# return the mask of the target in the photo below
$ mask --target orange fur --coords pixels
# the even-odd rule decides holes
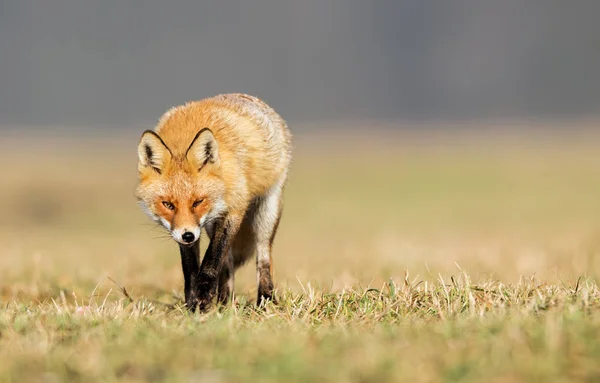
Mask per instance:
[[[197,225],[202,216],[208,213],[219,199],[224,202],[228,212],[242,215],[252,199],[262,195],[286,173],[291,159],[291,136],[283,119],[259,99],[243,94],[227,94],[192,102],[173,108],[164,114],[155,130],[170,152],[172,158],[163,165],[160,175],[149,166],[139,166],[140,181],[135,194],[151,213],[166,220],[172,228]],[[217,142],[220,166],[203,168],[199,173],[185,157],[195,135],[203,128],[210,128]],[[176,210],[171,212],[162,206],[162,200],[174,203]],[[195,209],[191,209],[191,203],[204,198],[203,203]]]
[[[224,94],[172,108],[162,116],[155,131],[144,131],[138,147],[138,161],[139,183],[135,192],[139,202],[148,215],[168,229],[175,240],[179,242],[185,281],[186,304],[193,309],[196,305],[207,308],[218,284],[220,301],[225,303],[232,291],[234,270],[248,260],[255,251],[257,258],[258,301],[274,300],[271,267],[271,245],[276,232],[282,208],[282,193],[291,159],[291,135],[284,120],[271,108],[259,99],[245,94]],[[203,227],[211,238],[210,255],[205,255],[201,269],[198,260],[198,240]]]

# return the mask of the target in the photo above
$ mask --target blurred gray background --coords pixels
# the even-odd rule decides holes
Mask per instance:
[[[600,1],[594,0],[435,0],[389,1],[339,0],[135,1],[115,0],[93,1],[71,0],[1,0],[0,5],[0,125],[110,125],[153,124],[167,107],[222,92],[247,92],[265,99],[290,121],[351,119],[410,120],[489,118],[565,118],[597,115],[600,101]]]

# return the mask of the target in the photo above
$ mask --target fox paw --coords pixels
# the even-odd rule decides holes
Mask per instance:
[[[209,311],[212,305],[213,296],[209,294],[199,294],[189,299],[186,303],[187,309],[191,312],[195,312],[196,310],[201,313]]]

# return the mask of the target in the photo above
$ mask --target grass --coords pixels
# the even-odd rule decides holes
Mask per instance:
[[[325,381],[348,382],[418,381],[504,382],[555,381],[597,381],[600,377],[600,291],[596,282],[600,271],[600,191],[598,137],[591,133],[562,136],[541,131],[525,135],[513,132],[488,135],[479,133],[429,131],[413,133],[346,134],[341,142],[325,132],[297,136],[295,162],[286,193],[286,208],[274,249],[274,270],[280,304],[258,309],[253,305],[256,289],[252,264],[237,272],[235,304],[192,316],[181,308],[182,278],[176,247],[139,212],[133,197],[136,134],[120,133],[114,137],[40,137],[34,140],[17,133],[0,141],[1,202],[0,229],[0,381]],[[354,150],[360,142],[360,157]]]
[[[0,353],[4,362],[0,371],[9,380],[34,380],[40,378],[75,381],[103,380],[234,381],[390,381],[401,378],[408,381],[524,381],[596,380],[600,377],[599,354],[600,318],[597,313],[600,303],[600,292],[594,283],[579,280],[574,286],[554,286],[528,279],[511,286],[496,282],[473,285],[466,274],[433,284],[414,283],[407,279],[398,284],[391,281],[378,289],[348,289],[338,293],[327,293],[310,288],[301,293],[283,292],[280,305],[259,310],[242,300],[228,308],[201,315],[189,315],[178,306],[169,307],[144,299],[131,301],[127,298],[107,302],[107,296],[94,297],[84,302],[63,295],[60,300],[27,305],[15,302],[7,305],[0,318],[2,349]]]

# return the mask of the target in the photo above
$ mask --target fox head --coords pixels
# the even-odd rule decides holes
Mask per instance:
[[[171,150],[156,132],[148,130],[143,133],[138,148],[138,163],[139,183],[136,190],[136,196],[143,210],[154,220],[169,230],[174,240],[183,245],[190,245],[199,239],[202,227],[221,215],[226,209],[224,198],[225,188],[220,176],[219,146],[211,130],[205,127],[197,133],[187,149],[179,152]]]

